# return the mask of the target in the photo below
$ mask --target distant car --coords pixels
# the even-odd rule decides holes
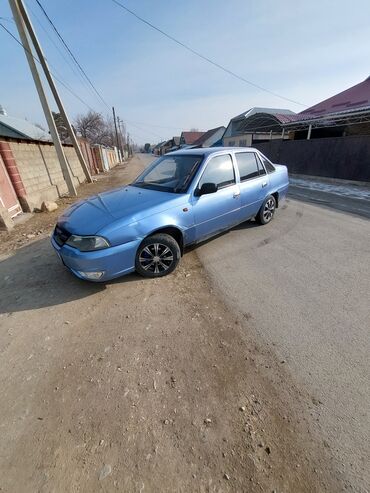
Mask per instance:
[[[252,148],[222,148],[180,150],[157,158],[133,183],[76,203],[64,212],[57,222],[51,241],[64,265],[80,278],[92,281],[106,281],[134,271],[145,277],[160,277],[171,273],[177,266],[185,247],[202,241],[247,220],[254,218],[261,224],[268,224],[272,219],[276,209],[287,194],[289,182],[286,166],[273,164],[257,150]]]

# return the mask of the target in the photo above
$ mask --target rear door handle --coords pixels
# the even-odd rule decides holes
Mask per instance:
[[[234,198],[236,198],[240,196],[240,191],[236,192],[234,192],[233,197]]]
[[[262,184],[262,188],[266,187],[267,186],[267,182],[263,182]]]

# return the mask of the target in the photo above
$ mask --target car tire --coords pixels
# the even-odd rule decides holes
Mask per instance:
[[[148,278],[153,278],[162,277],[169,274],[175,270],[181,258],[181,253],[179,245],[173,237],[167,234],[160,233],[148,237],[143,240],[138,249],[136,254],[135,265],[136,272],[142,276]]]
[[[268,224],[273,219],[275,211],[276,211],[276,200],[274,196],[270,195],[264,200],[264,201],[256,217],[256,221],[263,225]]]

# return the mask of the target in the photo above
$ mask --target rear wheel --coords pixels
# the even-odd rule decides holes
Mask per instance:
[[[276,208],[276,202],[275,197],[271,195],[266,198],[259,211],[256,217],[256,219],[261,225],[267,224],[273,219]]]
[[[162,277],[174,271],[178,264],[181,256],[180,247],[174,238],[167,234],[157,234],[152,236],[145,238],[138,249],[136,254],[135,267],[137,272],[144,277],[151,278]]]

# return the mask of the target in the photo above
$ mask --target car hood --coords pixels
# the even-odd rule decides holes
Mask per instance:
[[[132,186],[126,186],[96,195],[73,204],[70,208],[66,209],[58,221],[58,225],[73,234],[84,235],[92,235],[96,234],[104,227],[118,220],[122,220],[122,225],[132,223],[152,214],[169,208],[177,205],[180,201],[184,201],[184,196],[172,193],[150,190]]]

